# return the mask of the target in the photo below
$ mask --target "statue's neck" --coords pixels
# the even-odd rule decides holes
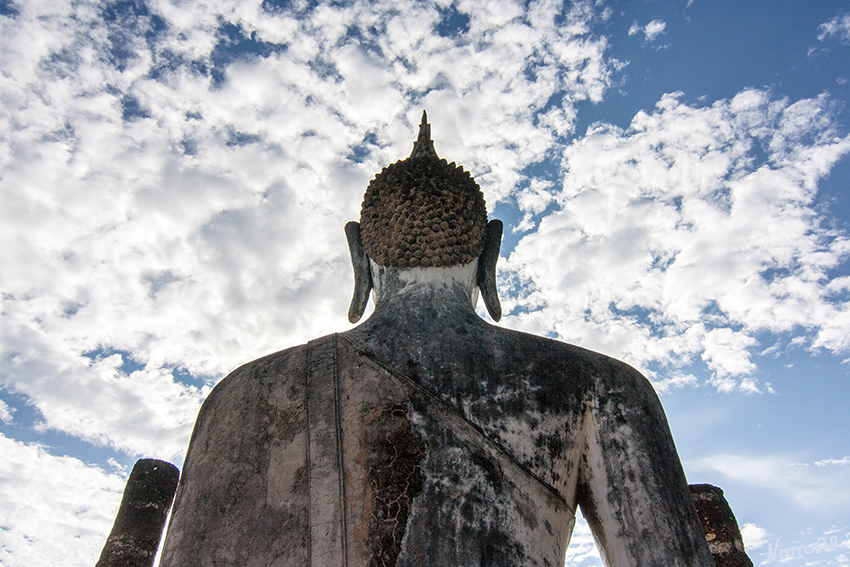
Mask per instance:
[[[474,306],[478,291],[475,282],[477,267],[477,260],[465,265],[441,268],[392,269],[371,263],[374,290],[375,310],[368,323],[372,326],[379,322],[383,326],[398,327],[393,321],[414,320],[427,333],[428,326],[439,327],[459,318],[476,317]]]
[[[434,392],[453,392],[458,388],[471,387],[466,382],[472,375],[466,376],[457,365],[463,365],[481,343],[478,337],[487,335],[489,326],[475,313],[472,299],[477,289],[474,285],[477,267],[477,261],[467,265],[447,268],[396,270],[373,265],[372,275],[376,297],[376,307],[369,319],[345,334],[398,372]]]

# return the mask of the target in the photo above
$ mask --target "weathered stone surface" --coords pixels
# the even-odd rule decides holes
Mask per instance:
[[[327,426],[339,432],[340,489],[331,492],[344,495],[339,527],[345,563],[318,562],[310,553],[317,514],[325,529],[329,515],[310,490],[316,466],[308,452],[316,425],[308,418],[307,363],[313,343],[275,354],[240,368],[219,385],[202,408],[187,460],[161,565],[390,565],[405,566],[562,565],[576,506],[581,504],[613,565],[712,565],[660,405],[648,382],[625,364],[580,348],[487,325],[473,311],[468,301],[450,301],[426,291],[384,303],[364,325],[335,337],[333,379],[322,394],[338,403]]]
[[[361,234],[359,223],[352,221],[345,224],[345,232],[349,247],[355,282],[354,291],[348,314],[348,318],[351,323],[359,322],[367,306],[370,292],[372,288],[371,274],[368,257],[365,253],[362,243]]]
[[[410,274],[374,266],[373,272],[378,298],[375,314],[365,323],[346,334],[367,348],[363,350],[434,395],[447,407],[509,455],[511,460],[563,499],[569,511],[581,505],[611,565],[712,565],[660,404],[647,380],[621,362],[577,347],[488,325],[473,312],[464,288],[432,282],[420,285]],[[544,544],[543,540],[521,540],[498,531],[511,523],[500,517],[498,475],[468,467],[461,476],[484,479],[492,508],[470,516],[470,523],[491,525],[494,531],[480,538],[489,544],[488,553],[456,563],[473,565],[532,564],[514,553]],[[450,500],[452,491],[429,494],[414,504],[413,521]],[[557,560],[551,558],[552,565],[563,561],[563,543]],[[545,522],[537,521],[536,533],[546,530]],[[427,537],[422,539],[446,542],[450,537]],[[446,518],[465,517],[459,509]],[[520,520],[534,526],[533,515]],[[408,528],[417,533],[413,523]]]
[[[199,566],[228,565],[251,566],[310,566],[308,435],[306,404],[306,377],[307,345],[279,354],[266,357],[237,369],[213,390],[200,411],[185,462],[161,559],[162,566]]]
[[[502,313],[501,306],[497,290],[496,275],[496,267],[499,256],[503,226],[500,220],[495,219],[488,222],[485,232],[484,249],[478,261],[478,272],[476,278],[476,283],[479,289],[489,314],[494,321],[499,322]]]
[[[753,567],[753,563],[746,554],[741,534],[735,517],[720,488],[709,484],[695,484],[690,486],[692,496],[705,533],[706,540],[717,567]]]
[[[203,409],[193,438],[161,565],[503,565],[553,565],[561,563],[574,516],[563,498],[481,433],[462,416],[407,377],[395,373],[345,335],[336,335],[282,352],[239,369],[218,386]],[[292,362],[314,357],[308,351],[331,343],[334,360],[326,364],[334,384],[323,394],[332,411],[324,412],[330,422],[321,423],[307,413],[313,406],[306,388],[288,387],[286,382],[306,384],[308,369]],[[317,436],[339,450],[341,488],[327,486],[335,480],[327,472],[312,440]],[[274,522],[277,510],[298,502],[305,515]],[[227,447],[242,447],[242,439],[255,439],[263,450],[218,451]],[[221,404],[227,397],[244,403],[242,412],[232,414]],[[301,448],[274,447],[276,439],[288,437]],[[258,389],[252,382],[268,370],[276,373]],[[287,392],[286,408],[280,404],[280,390]],[[257,525],[278,528],[272,532],[256,529]],[[341,516],[328,506],[342,504]],[[273,458],[276,451],[286,452],[286,458]],[[324,484],[320,494],[314,490],[316,483]],[[272,439],[266,434],[272,427],[277,435]],[[345,538],[333,539],[333,533],[345,533]],[[281,370],[298,369],[301,376]],[[332,439],[339,428],[339,443]],[[329,496],[342,494],[342,501]]]
[[[143,459],[136,462],[126,485],[119,510],[111,532],[102,551],[97,567],[149,567],[153,564],[168,512],[177,486],[179,473],[175,466],[167,462],[153,459]]]

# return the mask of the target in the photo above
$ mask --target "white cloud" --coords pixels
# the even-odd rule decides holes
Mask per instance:
[[[666,27],[666,23],[660,20],[653,20],[645,26],[643,30],[645,35],[646,41],[650,42],[654,40],[662,33],[663,33]]]
[[[844,44],[850,44],[850,13],[846,13],[837,15],[832,19],[824,23],[819,26],[817,39],[823,41],[833,38]]]
[[[703,339],[704,348],[702,356],[710,369],[714,371],[717,378],[721,379],[727,376],[749,374],[756,368],[749,358],[750,354],[749,349],[756,344],[756,340],[745,334],[735,332],[728,328],[721,328],[708,331]]]
[[[110,530],[121,499],[125,478],[85,464],[77,459],[52,455],[42,447],[17,442],[0,435],[0,502],[0,563],[7,567],[45,567],[59,565],[94,565]]]
[[[663,393],[688,386],[695,386],[699,383],[697,379],[694,375],[675,372],[661,376],[650,374],[652,377],[652,383],[654,387],[659,393]]]
[[[560,208],[542,218],[536,231],[523,237],[504,266],[508,294],[519,294],[516,302],[506,301],[506,311],[518,306],[522,310],[505,318],[506,324],[539,333],[548,333],[625,359],[643,368],[655,363],[673,372],[700,356],[714,372],[715,385],[722,390],[761,391],[752,374],[757,332],[802,334],[810,348],[827,348],[839,353],[850,347],[850,305],[839,296],[840,282],[831,282],[826,273],[846,260],[849,250],[846,236],[824,228],[813,204],[818,181],[850,148],[850,139],[834,132],[831,101],[824,96],[795,102],[771,99],[765,91],[747,90],[730,99],[699,107],[686,105],[677,94],[664,96],[652,113],[638,112],[627,130],[598,123],[564,150],[564,186],[549,190]],[[763,163],[757,163],[755,148],[760,145],[767,157]]]
[[[814,464],[819,467],[834,466],[850,465],[850,456],[839,459],[828,459],[817,461]]]
[[[0,400],[0,422],[7,424],[11,423],[13,420],[13,413],[16,411],[15,408],[11,408],[2,400]]]
[[[764,529],[752,523],[746,523],[741,526],[741,533],[745,549],[749,551],[757,550],[767,544],[769,537],[769,533]]]
[[[588,524],[579,511],[576,519],[576,523],[568,547],[565,560],[565,567],[574,567],[592,565],[602,565],[601,557]],[[595,561],[591,564],[587,561]]]
[[[650,42],[654,41],[659,35],[663,33],[666,28],[666,23],[661,20],[654,19],[645,26],[640,26],[636,21],[632,23],[628,31],[628,35],[632,36],[637,34],[643,32],[645,41]]]
[[[799,462],[784,455],[766,455],[760,456],[721,454],[690,462],[685,465],[689,471],[711,471],[722,475],[727,478],[759,489],[772,491],[782,498],[807,510],[829,511],[846,509],[850,502],[850,478],[846,469],[836,468],[812,467],[809,463]]]
[[[58,430],[85,439],[98,445],[107,445],[133,455],[173,460],[182,458],[202,399],[208,391],[175,382],[171,372],[165,369],[144,369],[128,373],[121,370],[124,360],[120,354],[92,359],[67,352],[50,351],[48,346],[24,337],[20,344],[26,344],[33,354],[42,351],[43,357],[15,357],[0,366],[2,374],[15,376],[19,381],[12,382],[20,393],[27,394],[44,417],[42,428]]]

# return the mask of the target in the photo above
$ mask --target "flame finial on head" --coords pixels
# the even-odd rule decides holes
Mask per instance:
[[[427,121],[427,114],[425,110],[423,110],[422,118],[419,131],[418,138],[414,143],[414,147],[410,156],[410,158],[428,157],[439,158],[434,147],[434,142],[431,140],[430,125]]]

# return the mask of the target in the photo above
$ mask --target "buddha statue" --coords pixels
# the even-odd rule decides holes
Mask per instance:
[[[467,171],[436,156],[425,113],[411,157],[388,166],[368,185],[359,222],[345,226],[356,280],[348,319],[357,323],[372,296],[375,310],[360,326],[252,361],[231,373],[212,391],[199,413],[185,462],[162,555],[161,566],[389,567],[562,566],[579,505],[591,528],[607,566],[714,566],[659,399],[647,379],[624,363],[572,345],[487,324],[474,310],[479,292],[494,321],[502,316],[495,282],[502,223],[488,219],[481,190]]]

